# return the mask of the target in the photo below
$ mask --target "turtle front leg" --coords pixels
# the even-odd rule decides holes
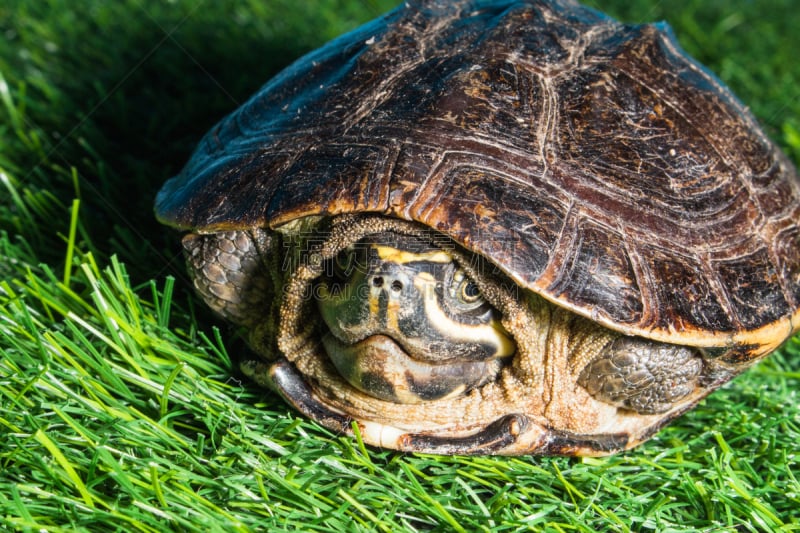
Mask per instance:
[[[703,366],[702,359],[696,351],[690,348],[633,337],[619,337],[604,348],[581,372],[578,381],[595,399],[643,414],[653,414],[667,411],[696,388]]]
[[[276,291],[275,282],[271,273],[271,266],[267,262],[274,253],[269,253],[275,239],[265,230],[256,229],[250,230],[226,231],[208,234],[187,234],[182,241],[189,272],[196,290],[211,309],[224,318],[238,325],[250,327],[261,321]]]
[[[248,328],[248,342],[251,348],[262,357],[272,359],[276,353],[275,336],[278,320],[278,310],[281,299],[277,298],[282,284],[279,251],[280,239],[267,230],[257,228],[249,230],[225,231],[207,234],[188,234],[182,241],[187,261],[187,266],[197,292],[211,309],[219,315],[234,324]]]

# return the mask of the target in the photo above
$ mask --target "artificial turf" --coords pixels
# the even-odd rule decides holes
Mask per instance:
[[[240,380],[234,361],[245,349],[238,332],[213,317],[192,293],[179,256],[178,236],[154,222],[151,202],[160,184],[178,170],[204,131],[294,58],[392,7],[396,2],[340,0],[117,0],[9,0],[0,6],[0,526],[11,531],[247,531],[279,529],[306,531],[800,531],[800,407],[800,343],[797,339],[703,402],[643,446],[611,458],[587,459],[532,457],[442,457],[401,454],[369,448],[305,420],[272,395]],[[588,3],[632,23],[668,19],[683,45],[730,85],[795,162],[800,161],[800,13],[793,0],[594,0]]]

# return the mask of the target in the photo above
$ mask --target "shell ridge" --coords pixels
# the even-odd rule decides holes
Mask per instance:
[[[732,325],[734,330],[739,330],[744,329],[739,315],[736,311],[728,288],[721,278],[717,270],[712,267],[710,258],[708,252],[702,252],[699,254],[693,254],[701,267],[705,277],[722,309],[725,313],[728,320]],[[731,332],[731,343],[733,338],[733,332]]]
[[[409,199],[403,213],[407,220],[414,220],[425,221],[430,214],[430,210],[441,201],[438,197],[449,185],[449,172],[441,170],[448,167],[448,156],[452,153],[447,150],[440,150],[435,153],[435,161],[430,165],[414,193]],[[432,178],[438,177],[440,184]]]
[[[641,327],[644,329],[648,328],[652,329],[657,327],[659,317],[656,311],[660,309],[664,305],[660,302],[658,293],[654,288],[656,284],[651,271],[646,262],[639,252],[639,247],[632,244],[633,238],[626,228],[621,226],[620,231],[623,236],[623,242],[625,246],[625,251],[631,266],[631,270],[634,276],[634,281],[638,287],[641,303],[642,314],[640,319]]]
[[[555,287],[559,280],[566,260],[571,254],[558,252],[562,250],[572,250],[577,233],[577,210],[574,198],[570,198],[561,226],[552,246],[549,251],[549,259],[547,264],[540,275],[532,284],[547,292],[555,294]]]

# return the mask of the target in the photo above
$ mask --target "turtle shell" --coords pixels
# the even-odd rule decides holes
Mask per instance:
[[[800,198],[796,171],[726,87],[681,50],[667,25],[624,25],[569,0],[414,1],[328,44],[291,65],[207,134],[181,174],[167,182],[157,197],[157,218],[172,226],[206,232],[255,227],[275,227],[305,216],[371,212],[423,223],[493,262],[522,287],[617,331],[684,345],[737,347],[742,361],[768,352],[792,334],[800,302]]]

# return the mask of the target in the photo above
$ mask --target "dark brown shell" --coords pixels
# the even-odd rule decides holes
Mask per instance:
[[[517,282],[556,303],[625,333],[697,346],[738,346],[743,360],[771,350],[792,332],[800,299],[800,196],[796,171],[726,87],[682,51],[666,25],[623,25],[568,0],[455,2],[415,1],[311,53],[281,73],[206,136],[182,173],[164,186],[157,199],[157,216],[168,225],[205,231],[279,225],[306,215],[373,212],[420,222],[446,234],[497,264]]]

